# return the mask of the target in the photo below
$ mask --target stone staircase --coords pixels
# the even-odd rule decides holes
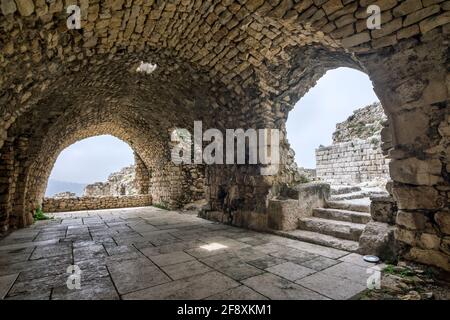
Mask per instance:
[[[298,224],[298,229],[291,231],[284,231],[278,232],[290,238],[343,250],[354,252],[358,250],[359,245],[358,241],[366,225],[371,219],[370,212],[370,202],[369,195],[379,193],[375,191],[362,190],[358,187],[344,187],[336,189],[332,189],[330,199],[326,202],[326,207],[313,209],[312,216],[300,218]]]

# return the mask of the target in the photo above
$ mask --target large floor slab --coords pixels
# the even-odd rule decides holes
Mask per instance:
[[[54,219],[38,222],[31,226],[11,233],[0,241],[0,299],[219,299],[350,299],[365,290],[367,280],[376,270],[373,265],[363,261],[361,256],[347,252],[271,235],[211,222],[192,215],[150,207],[138,208],[69,212],[54,214]]]

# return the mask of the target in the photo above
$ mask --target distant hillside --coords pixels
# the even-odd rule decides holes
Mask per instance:
[[[83,193],[86,184],[80,183],[71,182],[54,180],[50,179],[48,183],[48,184],[45,196],[47,197],[52,196],[57,193],[63,192],[67,192],[66,191],[75,193],[77,196],[81,196]]]

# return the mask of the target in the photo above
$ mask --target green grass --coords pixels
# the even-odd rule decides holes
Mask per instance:
[[[45,214],[41,208],[37,208],[35,211],[34,216],[33,214],[34,221],[46,220],[51,219],[49,216],[45,215]]]
[[[151,205],[155,207],[157,208],[165,210],[169,210],[168,204],[164,202],[160,202],[162,203],[155,203]]]
[[[408,268],[402,268],[402,270],[396,270],[394,266],[392,265],[387,265],[383,270],[385,273],[399,276],[405,278],[411,277],[415,275],[415,272],[412,270]]]

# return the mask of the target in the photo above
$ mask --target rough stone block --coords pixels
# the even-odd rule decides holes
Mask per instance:
[[[422,21],[419,23],[420,29],[420,30],[423,34],[428,32],[440,26],[450,23],[450,12],[446,12],[442,14],[437,16],[431,17],[427,19]]]
[[[405,255],[405,258],[411,260],[430,265],[434,265],[447,271],[450,271],[450,260],[449,256],[442,252],[433,250],[429,250],[421,249],[416,247],[412,247]]]
[[[382,259],[388,261],[395,261],[397,258],[397,247],[394,235],[395,226],[391,226],[386,223],[374,222],[369,222],[366,226],[359,240],[359,246],[360,244],[359,252],[365,255],[367,254],[379,256]]]
[[[440,10],[440,6],[438,5],[433,5],[414,12],[405,17],[403,24],[404,27],[414,24],[426,18],[439,12]]]
[[[371,216],[374,221],[386,223],[391,224],[395,224],[397,209],[396,203],[392,197],[378,196],[374,196],[370,198],[371,202],[370,209]]]
[[[439,227],[440,231],[445,234],[450,235],[450,211],[446,210],[442,211],[440,211],[436,213],[435,212],[434,219],[435,221]]]
[[[298,225],[299,213],[299,201],[290,199],[286,200],[281,200],[273,199],[269,200],[268,213],[268,228],[276,230],[293,230],[297,229]]]
[[[389,166],[390,172],[391,177],[395,180],[399,182],[410,184],[419,185],[434,185],[440,181],[440,176],[442,168],[442,165],[439,159],[422,160],[415,158],[410,158],[408,159],[391,161]]]
[[[403,226],[411,230],[424,230],[427,226],[430,223],[428,218],[424,213],[417,211],[410,211],[412,212],[404,211],[399,211],[397,215],[396,222],[398,225]]]
[[[393,193],[399,209],[438,209],[443,207],[445,203],[445,200],[439,193],[435,188],[426,186],[397,185],[395,185],[393,189]]]
[[[420,1],[414,0],[406,0],[401,3],[396,7],[393,10],[393,15],[396,17],[404,16],[418,10],[422,8],[422,4]]]
[[[14,1],[15,0],[2,0],[0,5],[2,14],[6,16],[6,15],[13,14],[17,9],[16,5]]]
[[[16,2],[19,13],[23,16],[30,16],[34,11],[34,4],[32,0],[15,0]]]

